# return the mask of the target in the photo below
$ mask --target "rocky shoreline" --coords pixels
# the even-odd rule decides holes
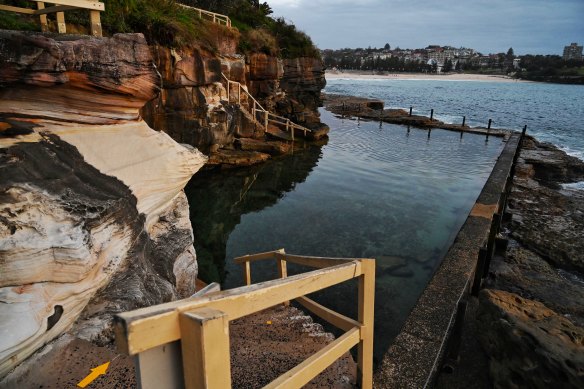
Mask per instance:
[[[494,258],[479,298],[469,297],[467,319],[464,325],[460,357],[455,361],[447,361],[436,382],[437,388],[491,388],[548,387],[555,385],[559,387],[580,388],[584,383],[584,241],[581,237],[584,226],[584,192],[567,184],[584,181],[584,162],[568,155],[556,147],[527,136],[523,140],[508,201],[504,227],[499,238],[503,247]],[[409,116],[408,111],[384,109],[382,101],[351,96],[323,95],[324,106],[334,113],[345,117],[387,122],[425,128],[441,128],[463,132],[507,136],[511,131],[478,129],[443,123],[423,116]]]
[[[492,261],[486,281],[478,299],[472,298],[469,304],[474,306],[465,323],[462,351],[454,371],[443,372],[438,380],[437,388],[465,388],[471,383],[478,388],[498,387],[513,388],[525,387],[542,388],[546,387],[581,388],[584,383],[584,241],[580,238],[584,227],[584,191],[567,188],[563,184],[584,181],[584,163],[553,146],[528,137],[524,140],[517,164],[507,208],[506,222],[502,235],[509,242]]]
[[[325,108],[337,115],[359,118],[360,119],[390,123],[430,129],[437,128],[442,129],[483,135],[498,136],[505,136],[509,134],[509,130],[494,129],[490,129],[479,127],[471,127],[466,125],[446,123],[430,117],[419,115],[410,115],[407,111],[400,109],[386,109],[382,100],[343,95],[324,94],[323,92],[322,97],[323,103]]]

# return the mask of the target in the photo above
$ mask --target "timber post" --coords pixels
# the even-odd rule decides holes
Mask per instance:
[[[216,388],[231,388],[230,359],[229,336],[229,321],[227,316],[224,312],[211,308],[201,308],[191,311],[180,313],[179,318],[185,389]]]
[[[90,19],[91,31],[92,35],[98,37],[102,37],[102,27],[100,19],[100,11],[92,10],[90,10]]]
[[[374,314],[375,275],[375,261],[371,259],[363,259],[361,263],[363,274],[359,277],[358,296],[359,303],[358,310],[358,320],[361,325],[362,334],[358,346],[358,374],[361,384],[361,388],[372,388],[373,382],[373,354]]]
[[[105,6],[103,2],[90,0],[57,0],[49,1],[52,6],[46,8],[46,2],[41,0],[34,0],[36,3],[36,10],[19,6],[11,6],[0,4],[0,10],[30,15],[39,16],[40,23],[42,32],[48,32],[49,30],[47,18],[47,14],[52,13],[56,13],[57,29],[59,34],[65,34],[67,30],[65,18],[65,11],[74,10],[88,10],[90,18],[90,32],[92,36],[102,37],[102,28],[100,18],[100,12],[105,10]]]
[[[283,279],[287,277],[287,264],[284,253],[277,253],[276,255],[278,271],[279,277]],[[282,303],[285,307],[290,305],[290,301],[286,301]]]
[[[41,29],[42,32],[48,32],[49,30],[48,25],[47,16],[48,15],[44,14],[39,16],[40,19]],[[45,5],[44,2],[37,2],[37,9],[40,10],[41,10],[45,9]]]
[[[264,126],[266,133],[268,129],[268,126],[269,114],[267,110],[265,110],[264,113]]]
[[[198,388],[231,388],[229,345],[229,322],[294,299],[317,316],[344,331],[342,335],[298,365],[269,383],[265,388],[300,388],[354,347],[358,347],[358,372],[361,388],[372,389],[375,259],[308,257],[286,254],[284,249],[273,251],[235,258],[234,263],[241,264],[265,260],[276,260],[282,278],[231,290],[162,304],[116,315],[114,325],[118,351],[141,359],[146,370],[136,372],[139,386],[146,388],[157,388],[158,378],[162,377],[166,387]],[[358,320],[347,317],[319,304],[305,296],[318,291],[353,279],[357,279],[359,286],[359,309]],[[317,269],[306,273],[288,277],[285,266],[288,262]],[[150,363],[152,354],[157,357],[155,364]]]
[[[58,32],[61,34],[65,34],[66,32],[66,27],[65,16],[64,12],[57,12],[56,15],[57,20]]]
[[[244,275],[244,281],[245,285],[251,285],[251,266],[250,262],[246,261],[247,262],[242,263]]]

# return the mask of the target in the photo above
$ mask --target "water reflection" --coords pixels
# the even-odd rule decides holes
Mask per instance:
[[[380,129],[378,123],[337,118],[325,111],[321,111],[321,117],[332,129],[329,142],[323,146],[309,146],[291,156],[272,161],[262,166],[211,175],[196,175],[187,187],[201,276],[205,281],[220,281],[225,288],[240,286],[243,278],[241,267],[232,263],[232,257],[283,248],[289,253],[318,256],[376,258],[375,356],[379,359],[401,327],[406,317],[446,252],[483,186],[502,147],[501,139],[492,138],[485,144],[485,136],[465,135],[463,139],[455,132],[433,129],[430,138],[428,130],[385,124]],[[319,302],[345,315],[356,317],[356,286],[349,283],[328,289],[315,297]],[[251,279],[255,282],[273,278],[276,272],[274,263],[253,263]],[[303,270],[290,266],[289,275]]]
[[[259,211],[275,204],[288,192],[292,191],[297,184],[304,182],[322,156],[322,146],[326,144],[327,139],[315,144],[296,145],[293,155],[270,160],[263,165],[220,172],[214,171],[197,174],[189,183],[185,189],[190,205],[190,215],[195,236],[195,245],[199,267],[199,278],[207,282],[217,282],[225,284],[227,274],[225,265],[227,243],[231,233],[240,222],[242,215]]]

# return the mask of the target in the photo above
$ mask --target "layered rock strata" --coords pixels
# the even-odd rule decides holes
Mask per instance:
[[[584,384],[584,276],[584,248],[581,234],[584,229],[584,192],[563,184],[584,181],[584,163],[549,144],[540,143],[528,138],[524,142],[517,165],[508,207],[512,219],[505,234],[510,240],[505,255],[495,258],[492,262],[486,289],[481,292],[477,320],[479,339],[490,360],[490,376],[495,387],[516,388],[523,387],[544,388],[548,387],[579,388]]]
[[[152,128],[167,133],[178,142],[193,145],[207,154],[215,154],[210,160],[215,164],[246,164],[264,161],[274,152],[265,153],[266,144],[236,142],[237,138],[265,141],[267,136],[261,123],[253,117],[246,94],[238,91],[236,83],[229,86],[226,79],[239,83],[266,109],[314,131],[308,136],[316,140],[327,135],[328,127],[320,122],[317,108],[321,105],[320,92],[325,84],[323,65],[320,60],[309,58],[285,60],[257,52],[246,57],[235,52],[236,37],[224,37],[225,44],[220,44],[221,50],[218,55],[200,48],[186,48],[177,50],[156,46],[152,48],[155,65],[161,76],[161,94],[147,104],[141,112]],[[283,154],[287,148],[276,146],[275,151]],[[243,151],[240,144],[245,144],[248,148]]]
[[[139,109],[155,96],[159,82],[148,45],[141,34],[127,34],[106,38],[58,36],[1,31],[0,38],[0,195],[3,201],[0,210],[0,377],[39,348],[65,332],[98,343],[111,341],[110,318],[115,313],[190,295],[193,291],[197,268],[187,202],[183,188],[190,178],[206,161],[206,157],[193,148],[179,145],[166,134],[152,130],[140,117]]]

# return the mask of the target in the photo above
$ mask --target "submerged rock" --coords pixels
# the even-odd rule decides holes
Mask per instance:
[[[166,134],[153,131],[140,117],[139,108],[155,95],[157,79],[147,43],[141,34],[116,35],[112,38],[61,36],[2,31],[0,35],[0,177],[0,195],[3,205],[0,211],[0,377],[36,350],[65,332],[100,344],[112,341],[110,318],[115,313],[191,295],[197,270],[187,202],[182,188],[207,159],[197,150],[179,145]]]

